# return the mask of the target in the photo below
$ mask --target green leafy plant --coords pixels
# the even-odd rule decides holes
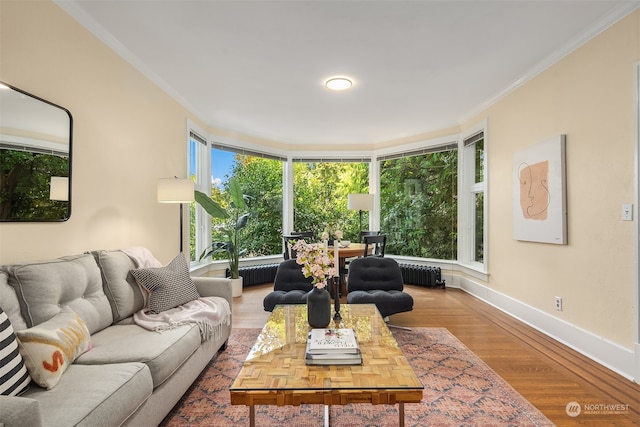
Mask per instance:
[[[219,203],[206,194],[196,190],[195,193],[195,199],[211,217],[225,220],[219,230],[227,237],[226,241],[213,242],[210,248],[206,249],[200,256],[200,260],[213,255],[221,253],[225,253],[228,259],[231,278],[235,279],[239,278],[239,259],[247,250],[240,250],[241,234],[241,230],[247,225],[250,215],[247,211],[248,207],[249,196],[244,194],[237,179],[232,177],[229,181],[229,188],[230,206],[226,209]]]

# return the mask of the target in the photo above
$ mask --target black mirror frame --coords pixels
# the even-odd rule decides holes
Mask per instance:
[[[3,85],[10,89],[29,97],[46,104],[61,110],[68,116],[69,120],[68,153],[68,194],[67,201],[68,205],[67,209],[67,213],[64,218],[54,219],[12,219],[6,220],[0,219],[0,223],[10,223],[25,222],[29,223],[38,222],[64,222],[70,219],[72,212],[72,174],[73,142],[73,116],[69,110],[59,105],[28,92],[0,80],[0,85]]]

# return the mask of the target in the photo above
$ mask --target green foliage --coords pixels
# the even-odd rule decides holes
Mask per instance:
[[[243,231],[243,251],[238,251],[238,257],[243,254],[254,257],[281,253],[281,235],[294,231],[314,231],[318,237],[329,223],[343,230],[344,239],[358,241],[359,211],[347,211],[347,195],[353,193],[368,193],[369,163],[294,162],[294,230],[282,230],[283,180],[283,167],[280,161],[236,154],[231,174],[232,178],[222,189],[212,186],[210,199],[216,203],[208,208],[212,217],[214,246],[208,254],[219,260],[231,249],[237,249],[237,240],[229,233],[234,227],[225,226],[229,221]],[[381,230],[388,235],[387,253],[400,255],[442,259],[455,259],[457,255],[457,150],[453,150],[383,161],[381,165]],[[237,209],[233,216],[230,212],[240,204],[240,199],[257,200],[261,202],[243,205],[244,220]],[[367,230],[368,212],[363,212],[363,228]],[[212,203],[197,198],[198,203],[204,206]],[[230,214],[227,219],[223,213]]]
[[[381,165],[381,219],[382,229],[388,236],[387,253],[419,257],[443,259],[455,259],[457,255],[457,151],[453,150],[383,161]]]
[[[7,221],[31,221],[58,220],[67,218],[69,211],[69,202],[65,201],[49,200],[51,176],[69,177],[69,162],[68,158],[45,154],[14,150],[2,150],[0,152],[0,219]]]
[[[320,236],[328,224],[335,226],[343,231],[344,240],[359,241],[359,212],[347,210],[347,199],[349,193],[368,193],[368,186],[369,164],[352,162],[334,163],[327,162],[317,163],[309,163],[299,162],[294,164],[294,225],[295,231],[314,231],[316,236]],[[363,212],[363,229],[368,223],[368,213]]]
[[[282,252],[282,207],[283,167],[281,161],[237,154],[235,163],[232,170],[232,175],[238,180],[245,192],[251,199],[260,201],[251,205],[251,220],[245,231],[245,235],[250,236],[243,245],[247,251],[247,256],[254,257],[272,255]]]

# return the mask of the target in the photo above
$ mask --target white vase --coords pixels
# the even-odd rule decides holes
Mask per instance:
[[[229,279],[231,280],[232,288],[232,297],[238,297],[242,296],[243,286],[243,278],[241,275],[239,278],[235,279]]]

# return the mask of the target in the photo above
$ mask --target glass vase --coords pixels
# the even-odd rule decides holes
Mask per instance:
[[[324,328],[329,325],[331,318],[331,304],[329,292],[323,288],[319,288],[315,287],[307,295],[307,312],[309,325],[313,328]]]

